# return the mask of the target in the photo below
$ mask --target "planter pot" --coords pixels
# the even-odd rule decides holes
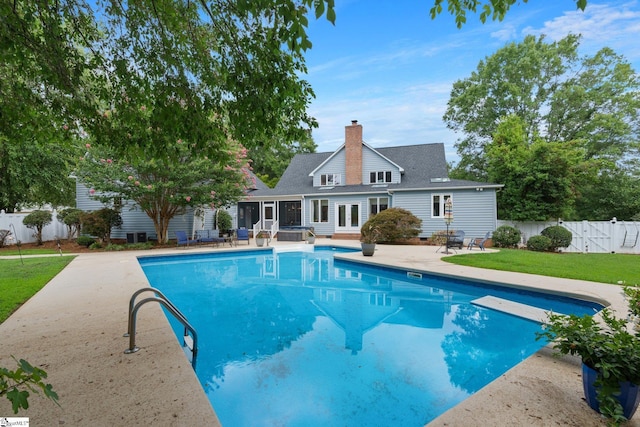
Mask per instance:
[[[310,244],[315,244],[315,236],[309,236],[307,239],[307,243]]]
[[[630,419],[634,414],[640,402],[640,387],[629,382],[620,382],[621,392],[617,398],[623,408],[623,413],[626,419]],[[597,371],[582,363],[583,383],[583,387],[586,400],[590,407],[599,413],[599,403],[596,394],[596,387],[593,385],[597,378]]]
[[[361,243],[362,252],[364,256],[371,256],[374,254],[375,248],[375,243]]]
[[[265,240],[265,238],[256,238],[256,243],[258,247],[260,247],[264,246]]]

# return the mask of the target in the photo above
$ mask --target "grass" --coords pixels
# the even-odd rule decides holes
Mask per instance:
[[[52,256],[54,257],[31,258],[24,259],[24,266],[19,259],[10,259],[0,260],[0,323],[4,322],[7,318],[25,302],[41,289],[73,260],[74,256]]]
[[[444,261],[460,265],[482,268],[527,273],[548,276],[591,281],[612,284],[622,281],[630,285],[640,285],[640,259],[639,255],[621,254],[546,253],[522,250],[506,249],[501,249],[497,253],[459,255],[451,257],[443,258]]]
[[[4,256],[8,256],[29,255],[40,255],[59,254],[59,250],[48,248],[26,248],[21,250],[15,249],[3,249],[0,253],[0,255]]]

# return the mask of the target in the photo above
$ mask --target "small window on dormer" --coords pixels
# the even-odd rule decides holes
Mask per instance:
[[[341,179],[341,175],[339,174],[322,174],[320,177],[320,185],[323,186],[331,186],[340,185]]]
[[[385,183],[391,183],[392,181],[392,172],[390,171],[377,171],[373,172],[370,172],[370,184]]]

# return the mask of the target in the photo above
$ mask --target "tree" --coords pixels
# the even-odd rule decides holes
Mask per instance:
[[[80,217],[82,224],[82,232],[89,235],[96,236],[100,241],[100,242],[109,244],[112,228],[121,226],[123,222],[121,215],[117,210],[109,208],[103,208],[96,211],[90,212],[83,212]]]
[[[31,76],[24,77],[12,64],[0,61],[0,209],[10,212],[14,212],[26,206],[40,206],[46,204],[56,206],[70,204],[73,200],[74,182],[69,178],[70,168],[70,156],[68,132],[65,128],[56,106],[56,96],[33,80],[28,80]]]
[[[50,224],[52,220],[52,216],[51,212],[47,211],[38,210],[32,212],[23,218],[23,224],[27,227],[31,229],[35,229],[35,233],[34,236],[36,237],[38,246],[43,244],[42,233],[43,229],[46,225]]]
[[[104,111],[115,110],[125,113],[129,102],[139,105],[151,105],[154,99],[158,117],[168,127],[187,126],[190,132],[198,132],[197,118],[190,123],[173,116],[175,105],[163,110],[159,101],[177,99],[190,104],[199,103],[216,114],[214,118],[225,123],[234,138],[250,148],[272,141],[274,134],[288,141],[300,140],[309,128],[318,124],[305,113],[313,93],[308,83],[299,77],[306,72],[303,53],[312,46],[306,32],[309,13],[335,21],[334,0],[271,0],[256,2],[228,0],[213,3],[184,0],[146,0],[135,2],[66,0],[55,3],[23,1],[2,2],[0,9],[3,19],[0,25],[0,59],[14,65],[18,73],[26,63],[25,69],[66,96],[61,97],[76,129],[88,132],[100,143],[108,141],[122,148],[133,145],[156,153],[162,148],[127,139],[115,140],[105,121]]]
[[[612,163],[609,167],[600,169],[594,179],[583,183],[579,188],[580,196],[576,201],[574,218],[597,221],[602,220],[609,220],[615,217],[621,220],[633,220],[634,216],[640,216],[640,210],[640,177]]]
[[[276,185],[282,175],[288,166],[292,158],[299,153],[315,153],[317,146],[313,140],[310,132],[307,132],[303,138],[297,141],[291,142],[283,138],[278,139],[260,148],[250,150],[249,155],[253,162],[254,173],[267,185],[272,188]]]
[[[447,9],[455,18],[457,27],[460,28],[466,23],[466,16],[467,12],[471,12],[476,13],[479,7],[482,11],[479,16],[479,18],[483,24],[489,16],[494,22],[497,18],[501,22],[509,10],[518,0],[490,0],[486,1],[474,0],[446,0],[447,5]],[[434,5],[430,10],[430,15],[432,19],[442,13],[444,0],[435,0]],[[587,0],[571,0],[576,2],[576,7],[581,10],[585,9],[587,5]],[[529,0],[523,0],[524,4]]]
[[[522,43],[510,43],[479,63],[477,70],[468,78],[455,82],[444,118],[448,127],[465,135],[456,145],[461,159],[452,172],[453,177],[477,180],[489,180],[490,169],[488,164],[487,147],[493,140],[499,125],[505,117],[516,116],[522,121],[524,144],[538,143],[538,149],[542,149],[541,140],[555,144],[567,143],[582,151],[585,168],[573,168],[580,175],[572,178],[576,198],[565,199],[577,202],[588,194],[579,191],[589,185],[591,189],[598,185],[595,176],[613,168],[633,176],[633,168],[624,165],[638,155],[638,135],[640,131],[640,80],[628,62],[608,48],[604,48],[592,57],[578,57],[579,38],[571,35],[557,42],[546,43],[544,37],[527,36]],[[598,198],[581,201],[583,205],[598,204]],[[565,209],[566,219],[575,217],[576,211]],[[594,196],[598,191],[589,191]]]
[[[81,218],[82,210],[75,208],[67,208],[58,212],[57,217],[58,220],[67,226],[68,233],[67,236],[67,240],[71,239],[75,236],[77,236],[81,228]]]
[[[551,141],[566,141],[581,140],[587,150],[587,156],[594,158],[620,159],[634,148],[640,126],[640,81],[628,62],[606,47],[592,57],[578,58],[579,37],[570,35],[558,42],[546,43],[543,37],[527,36],[522,43],[510,43],[479,63],[477,70],[468,78],[454,83],[447,109],[443,118],[449,128],[464,133],[465,137],[456,145],[461,158],[456,170],[476,179],[486,179],[484,146],[490,142],[502,118],[517,114],[523,121],[528,142],[536,135]]]
[[[529,144],[525,133],[523,121],[518,116],[510,116],[502,121],[495,134],[493,143],[486,147],[487,165],[490,181],[504,183],[504,188],[497,194],[498,210],[498,217],[505,220],[526,221],[544,221],[554,218],[566,217],[574,203],[576,196],[575,190],[577,178],[582,175],[576,171],[581,166],[588,168],[588,162],[584,159],[582,150],[574,144],[551,142],[538,138]]]
[[[151,109],[140,105],[137,124],[132,121],[120,123],[119,114],[116,110],[108,115],[113,122],[114,133],[118,133],[118,127],[123,126],[133,140],[146,141],[146,145],[163,145],[164,156],[150,157],[146,152],[130,149],[116,155],[110,146],[93,146],[87,143],[83,147],[87,152],[79,160],[76,173],[81,182],[90,187],[90,195],[105,203],[110,203],[117,197],[135,202],[140,209],[146,213],[153,222],[159,242],[167,243],[169,221],[189,208],[195,209],[203,206],[224,207],[243,197],[245,189],[253,185],[245,148],[231,139],[222,140],[209,139],[198,144],[189,139],[175,139],[172,144],[168,139],[175,136],[175,130],[149,126],[155,115]],[[202,126],[206,128],[208,124],[204,121]]]

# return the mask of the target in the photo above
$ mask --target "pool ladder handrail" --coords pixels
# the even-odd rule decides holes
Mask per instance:
[[[183,347],[187,347],[192,352],[191,363],[194,371],[196,367],[197,347],[197,334],[195,330],[191,325],[186,318],[180,311],[162,292],[155,288],[149,287],[139,289],[133,294],[129,302],[128,317],[128,323],[127,332],[122,336],[129,337],[129,347],[123,352],[126,354],[136,353],[140,348],[135,345],[136,325],[137,312],[145,303],[154,301],[161,304],[184,326],[183,343]],[[156,297],[149,297],[135,303],[136,297],[140,294],[147,291],[156,293]]]

